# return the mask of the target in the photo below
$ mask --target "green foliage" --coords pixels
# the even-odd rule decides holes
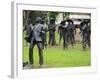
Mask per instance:
[[[56,21],[56,16],[60,13],[58,12],[48,12],[48,15],[50,18],[54,18]]]
[[[31,20],[32,24],[35,24],[35,21],[36,17],[40,17],[45,20],[47,21],[45,22],[49,22],[51,18],[54,18],[56,20],[58,14],[61,13],[61,12],[57,12],[47,11],[34,11],[28,10],[24,10],[23,13],[23,23],[24,27],[28,22],[28,18],[29,19]],[[69,18],[69,14],[71,13],[67,12],[62,12],[63,13],[63,19],[65,19]]]

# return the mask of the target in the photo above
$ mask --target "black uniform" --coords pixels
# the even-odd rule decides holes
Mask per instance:
[[[75,26],[74,26],[72,21],[70,21],[69,23],[68,21],[67,33],[67,42],[71,42],[72,45],[72,47],[75,42],[75,36],[74,38],[75,34]]]
[[[67,37],[67,27],[65,23],[67,21],[61,21],[59,28],[60,28],[62,32],[63,42],[63,48],[66,49],[68,45],[68,43],[66,39]]]
[[[61,42],[63,36],[63,32],[61,24],[60,25],[58,28],[59,38],[59,44],[60,46]]]
[[[87,49],[86,48],[86,46],[87,44],[90,48],[90,39],[91,31],[91,27],[90,22],[84,21],[80,24],[80,29],[82,33],[82,42],[83,50]]]
[[[49,45],[55,45],[56,42],[55,37],[56,26],[55,21],[56,20],[52,19],[51,18],[50,23],[48,26],[49,36],[49,43],[48,41]]]

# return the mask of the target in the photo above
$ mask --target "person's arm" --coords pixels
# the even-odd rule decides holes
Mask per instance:
[[[51,30],[55,31],[56,29],[56,25],[53,25],[53,27],[50,27],[50,25],[47,31],[51,31]]]

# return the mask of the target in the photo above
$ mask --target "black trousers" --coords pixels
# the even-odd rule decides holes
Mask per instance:
[[[90,34],[86,33],[83,34],[82,42],[83,50],[87,49],[86,48],[86,45],[88,45],[90,49]]]
[[[73,45],[75,40],[74,37],[74,36],[72,33],[68,34],[67,38],[69,44],[69,41],[73,47]]]
[[[49,40],[48,44],[51,45],[49,44],[54,45],[55,45],[56,41],[55,40],[55,32],[49,32]]]
[[[47,45],[46,34],[47,33],[43,34],[42,35],[42,44],[44,50],[44,46],[46,49]]]
[[[63,47],[64,49],[68,48],[67,36],[66,32],[65,34],[64,32],[62,36],[63,38]]]
[[[34,58],[33,53],[33,49],[35,45],[36,43],[38,48],[39,54],[39,64],[42,65],[43,63],[43,53],[42,42],[39,41],[39,42],[32,38],[31,41],[31,43],[29,49],[29,60],[30,64],[34,64]]]

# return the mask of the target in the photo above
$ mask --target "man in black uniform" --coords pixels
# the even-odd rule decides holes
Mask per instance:
[[[29,50],[29,60],[31,67],[34,65],[33,53],[33,49],[36,43],[38,48],[39,54],[39,63],[41,68],[43,65],[43,54],[42,41],[42,36],[41,36],[43,32],[42,30],[43,26],[41,23],[41,19],[42,18],[38,17],[36,18],[36,22],[31,33],[31,40]]]
[[[55,45],[56,41],[55,40],[55,34],[56,28],[55,19],[52,18],[50,21],[50,24],[48,25],[49,37],[49,43],[48,41],[49,45]]]
[[[62,21],[61,22],[59,28],[60,28],[62,32],[63,42],[63,46],[64,50],[67,48],[68,44],[67,39],[66,41],[67,33],[67,28],[66,21],[64,20]]]
[[[87,44],[90,48],[90,40],[91,30],[91,26],[89,21],[85,20],[80,24],[80,30],[82,34],[82,41],[83,51],[85,51],[86,47]]]
[[[75,34],[75,26],[73,25],[73,21],[71,20],[66,20],[68,21],[67,34],[68,34],[67,37],[67,41],[72,43],[71,44],[73,47],[73,45],[75,42],[75,36],[74,38]]]

